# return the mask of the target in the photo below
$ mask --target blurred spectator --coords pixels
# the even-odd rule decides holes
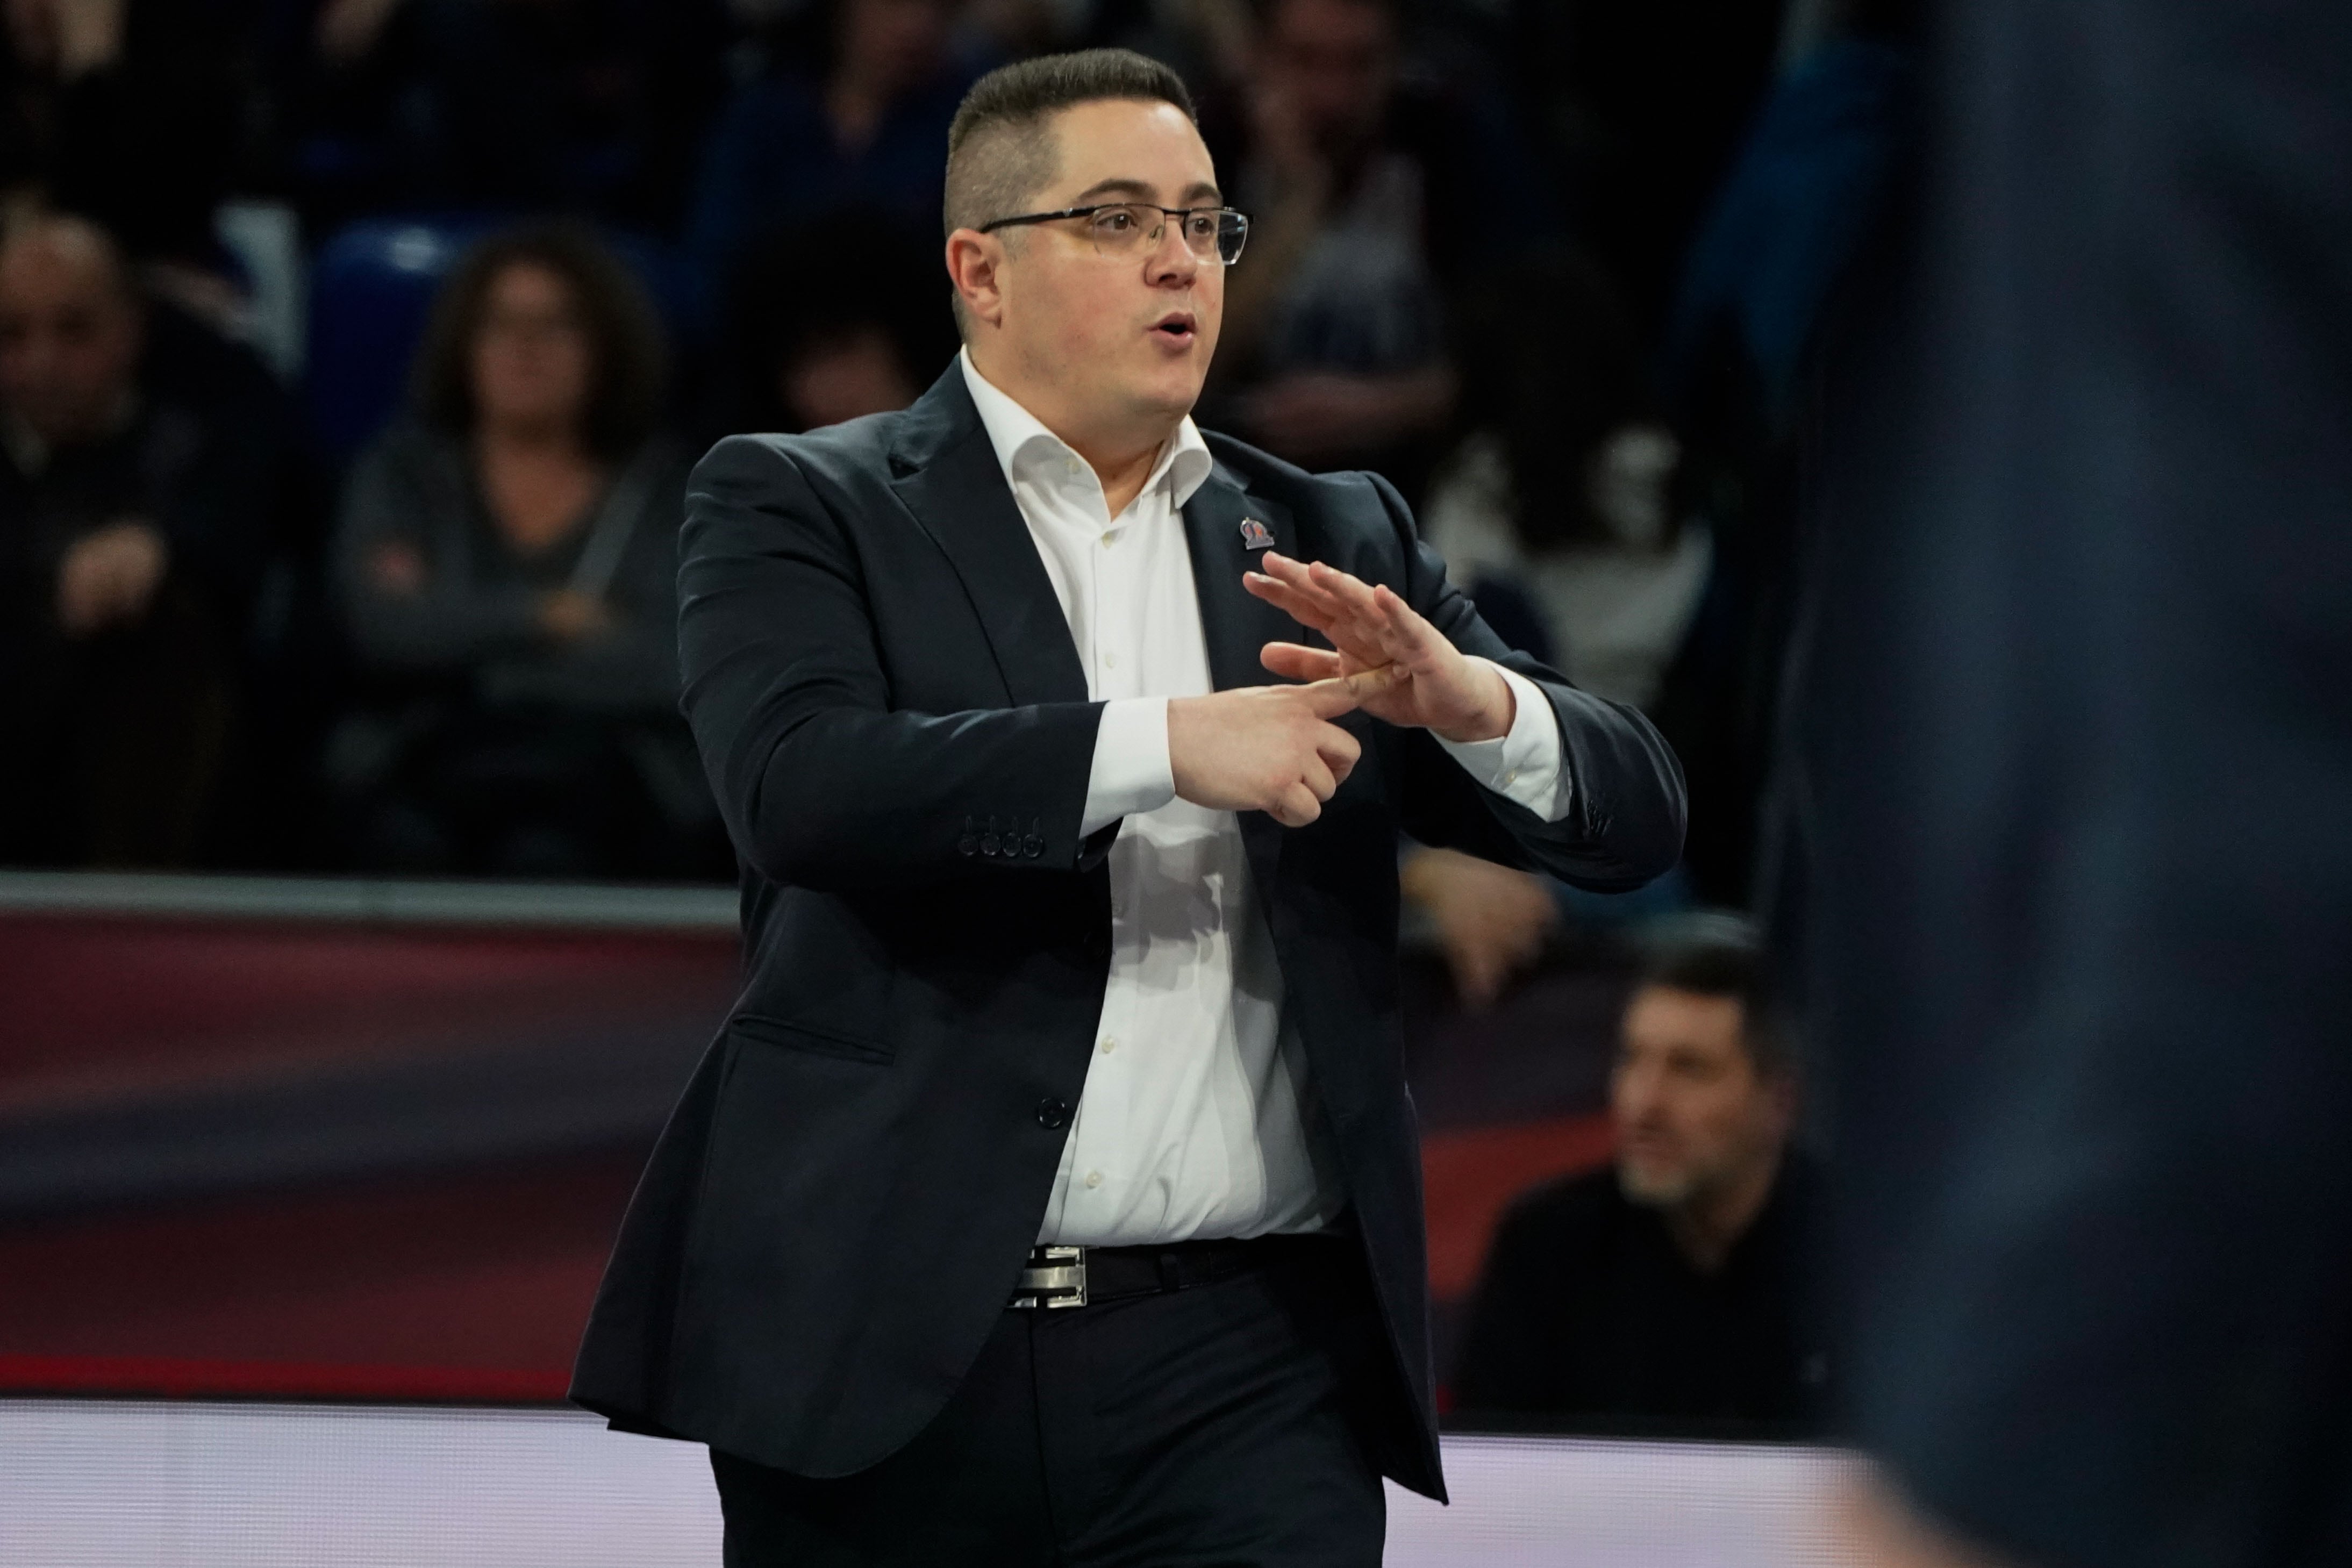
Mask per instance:
[[[1423,539],[1445,558],[1449,576],[1468,590],[1496,632],[1601,696],[1646,708],[1654,701],[1698,603],[1711,553],[1707,531],[1677,517],[1670,494],[1676,444],[1654,413],[1622,305],[1591,263],[1558,249],[1520,258],[1497,270],[1465,306],[1460,331],[1469,434],[1441,465],[1420,512]],[[1409,850],[1402,880],[1405,898],[1431,917],[1463,1001],[1475,1009],[1493,1000],[1512,974],[1537,959],[1554,928],[1643,921],[1682,906],[1687,888],[1679,873],[1633,895],[1596,897],[1545,879],[1443,850]]]
[[[1249,254],[1230,278],[1220,359],[1221,420],[1279,455],[1312,467],[1376,467],[1415,497],[1454,404],[1458,377],[1446,348],[1446,298],[1491,258],[1557,235],[1557,216],[1549,193],[1499,124],[1465,101],[1402,74],[1396,0],[1268,0],[1243,105],[1242,150],[1221,155],[1234,203],[1255,215]]]
[[[1598,1426],[1677,1419],[1803,1422],[1818,1413],[1825,1369],[1800,1301],[1801,1256],[1816,1204],[1817,1175],[1789,1147],[1798,1091],[1791,1047],[1764,995],[1758,943],[1744,929],[1699,929],[1663,947],[1644,973],[1624,1012],[1610,1108],[1620,1143],[1615,1169],[1549,1184],[1518,1200],[1501,1225],[1472,1312],[1454,1385],[1459,1409],[1559,1416]]]
[[[1247,78],[1255,49],[1256,16],[1254,0],[1084,0],[1081,35],[1070,47],[1126,47],[1170,65],[1191,87],[1197,100],[1211,100],[1232,90]],[[1014,10],[1052,5],[1055,0],[1002,0]],[[976,0],[975,14],[985,26],[991,0]]]
[[[905,408],[929,386],[955,353],[957,340],[935,246],[877,216],[849,213],[760,246],[739,272],[730,341],[739,349],[737,401],[725,423],[732,430],[803,431],[870,413]]]
[[[677,224],[704,127],[724,88],[729,21],[718,0],[279,0],[270,48],[293,184],[315,231],[386,207],[558,207],[667,232]]]
[[[236,641],[284,486],[280,452],[246,389],[215,373],[231,349],[214,343],[214,354],[149,355],[151,316],[111,240],[87,220],[54,216],[20,223],[0,245],[0,660],[1,790],[0,837],[9,859],[111,865],[183,865],[195,853],[231,734]],[[200,339],[201,329],[177,319],[166,339]]]
[[[230,187],[245,149],[249,69],[236,4],[220,0],[7,0],[0,39],[0,186],[34,193],[48,204],[89,214],[107,227],[136,259],[213,269],[219,264],[213,235],[214,211]]]
[[[1649,707],[1693,618],[1712,552],[1706,529],[1677,516],[1670,486],[1679,449],[1647,395],[1624,312],[1595,268],[1570,255],[1555,254],[1517,262],[1490,282],[1465,312],[1465,408],[1473,431],[1444,465],[1422,511],[1423,538],[1445,558],[1450,577],[1484,600],[1496,587],[1517,591],[1536,612],[1544,655],[1581,688],[1614,701]]]
[[[710,277],[729,277],[754,245],[784,230],[803,228],[845,208],[871,209],[926,237],[936,235],[941,200],[942,154],[948,126],[974,74],[949,48],[957,0],[811,0],[816,43],[808,68],[787,65],[740,89],[710,141],[697,192],[688,243]]]
[[[683,874],[695,871],[712,817],[677,706],[673,551],[683,497],[684,454],[654,433],[664,354],[654,316],[627,268],[584,233],[562,227],[516,231],[478,246],[445,285],[415,371],[414,419],[386,434],[359,463],[349,484],[336,540],[336,573],[351,632],[384,708],[344,725],[329,764],[350,805],[358,859],[374,869],[551,875]]]
[[[1690,241],[1770,79],[1788,16],[1843,5],[1847,0],[1512,0],[1507,59],[1543,145],[1569,193],[1570,223],[1628,308],[1643,352],[1654,351]]]

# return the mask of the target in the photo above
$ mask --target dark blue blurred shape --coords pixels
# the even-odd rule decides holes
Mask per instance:
[[[1910,73],[1908,49],[1873,39],[1847,37],[1828,41],[1784,76],[1768,99],[1691,251],[1667,332],[1665,379],[1680,402],[1702,370],[1701,358],[1727,331],[1743,350],[1776,427],[1784,421],[1809,345],[1832,288],[1881,207],[1880,197],[1901,141]]]
[[[1795,684],[1813,998],[1831,1061],[1852,1428],[1912,1500],[2002,1562],[2074,1568],[2341,1568],[2352,1556],[2352,9],[2339,0],[1983,0],[1937,9],[1916,210],[1876,307],[1837,332],[1816,502],[1814,608]]]

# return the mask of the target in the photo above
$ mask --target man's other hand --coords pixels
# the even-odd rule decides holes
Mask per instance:
[[[170,550],[163,536],[153,526],[139,520],[126,520],[101,527],[74,542],[63,554],[57,580],[57,612],[60,627],[68,637],[79,638],[144,618],[165,573]]]
[[[1178,797],[1211,810],[1263,810],[1288,827],[1313,822],[1360,758],[1360,747],[1354,737],[1331,721],[1387,692],[1392,676],[1385,668],[1366,668],[1305,685],[1239,688],[1201,697],[1173,698],[1168,704],[1168,733],[1172,777]]]
[[[1538,877],[1449,850],[1417,847],[1406,855],[1401,876],[1402,895],[1426,911],[1433,920],[1460,999],[1470,1011],[1481,1010],[1496,1000],[1512,977],[1540,956],[1547,935],[1560,923],[1559,912],[1549,890]]]
[[[1264,571],[1244,573],[1245,589],[1330,640],[1338,653],[1280,643],[1267,644],[1261,654],[1265,668],[1295,679],[1322,681],[1386,665],[1396,676],[1381,693],[1367,695],[1361,705],[1371,716],[1402,727],[1426,727],[1445,740],[1474,743],[1507,735],[1517,712],[1510,686],[1493,665],[1464,655],[1427,621],[1385,586],[1372,587],[1324,563],[1301,563],[1269,550],[1261,558]]]
[[[538,624],[542,633],[556,643],[567,645],[593,639],[610,630],[613,621],[609,607],[597,596],[568,587],[546,591],[539,603]]]

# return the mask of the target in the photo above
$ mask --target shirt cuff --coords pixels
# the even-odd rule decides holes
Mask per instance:
[[[1437,737],[1439,743],[1479,784],[1521,805],[1550,823],[1567,816],[1571,792],[1556,715],[1549,699],[1532,681],[1492,661],[1481,659],[1499,673],[1514,693],[1516,711],[1508,731],[1498,738],[1462,743]]]
[[[1175,797],[1168,736],[1166,697],[1115,699],[1104,704],[1093,758],[1079,837],[1086,838],[1126,816],[1150,812],[1169,804]]]

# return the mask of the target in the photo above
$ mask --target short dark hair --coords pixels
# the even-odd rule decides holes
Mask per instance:
[[[1035,57],[1002,67],[982,76],[962,99],[949,132],[943,217],[946,233],[1015,214],[1021,203],[1053,179],[1057,153],[1045,123],[1055,112],[1084,103],[1105,100],[1165,101],[1198,122],[1192,99],[1181,77],[1165,64],[1127,48],[1098,48]]]
[[[573,223],[531,224],[490,235],[467,251],[440,289],[413,371],[412,402],[420,418],[455,435],[469,434],[475,419],[471,357],[491,290],[500,274],[518,264],[542,267],[563,279],[573,297],[590,342],[590,390],[583,414],[583,440],[600,457],[624,458],[651,434],[660,413],[667,357],[658,318],[631,268],[590,231]]]
[[[1765,946],[1752,924],[1741,916],[1710,914],[1694,917],[1648,943],[1637,975],[1636,990],[1657,988],[1736,1000],[1741,1006],[1743,1043],[1758,1075],[1773,1079],[1793,1076],[1798,1064],[1792,1034],[1772,980]]]

